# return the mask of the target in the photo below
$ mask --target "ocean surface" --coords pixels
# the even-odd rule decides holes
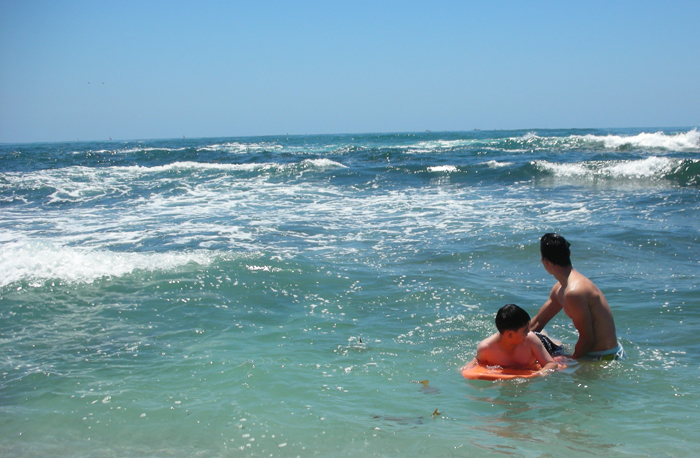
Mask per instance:
[[[493,455],[535,457],[692,457],[700,446],[700,131],[693,129],[602,129],[446,132],[55,143],[0,145],[0,454],[4,457],[474,457]],[[503,382],[466,381],[458,369],[473,357],[477,343],[495,331],[493,315],[505,303],[516,303],[535,315],[555,282],[541,267],[537,242],[544,232],[559,232],[571,242],[573,265],[602,289],[611,305],[627,360],[607,363],[576,362],[544,378]],[[546,328],[572,351],[578,334],[562,312]]]

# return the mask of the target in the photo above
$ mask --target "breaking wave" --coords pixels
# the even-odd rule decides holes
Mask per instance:
[[[215,260],[215,254],[206,251],[190,252],[152,253],[114,252],[102,249],[75,248],[55,245],[43,242],[15,242],[4,245],[0,250],[0,288],[18,282],[28,282],[32,287],[53,280],[69,283],[91,283],[98,279],[123,276],[138,270],[151,271],[165,271],[191,264],[208,265]]]
[[[591,161],[575,163],[555,163],[544,160],[534,161],[530,163],[541,173],[565,178],[592,179],[601,178],[606,179],[649,179],[654,180],[673,179],[690,184],[697,184],[700,177],[700,160],[671,158],[653,156],[645,159],[635,160],[605,161]]]

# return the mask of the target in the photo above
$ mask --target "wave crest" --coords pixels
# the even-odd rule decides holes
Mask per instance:
[[[572,138],[579,138],[589,142],[602,143],[605,148],[612,149],[638,148],[645,149],[679,151],[696,150],[700,149],[700,131],[694,129],[684,133],[668,134],[661,131],[653,133],[642,133],[632,136],[609,135],[605,136],[588,135],[582,136],[572,136]]]
[[[16,242],[0,247],[0,287],[19,282],[28,282],[33,286],[38,286],[49,280],[57,280],[69,283],[91,283],[98,279],[123,276],[138,270],[153,271],[169,270],[190,264],[209,265],[216,257],[209,252],[144,253],[118,252],[59,246],[42,242]]]
[[[553,163],[545,160],[535,161],[531,163],[538,171],[559,177],[572,178],[607,178],[618,179],[622,178],[637,179],[660,179],[676,177],[685,178],[689,182],[697,182],[697,165],[700,164],[700,160],[693,160],[652,156],[648,158],[639,160],[603,161],[592,161],[577,163]]]

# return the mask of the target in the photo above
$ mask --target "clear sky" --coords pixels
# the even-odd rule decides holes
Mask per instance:
[[[694,127],[700,125],[700,1],[380,1],[324,1],[27,0],[0,0],[0,142],[171,138],[293,134],[390,132],[489,129],[595,127]]]

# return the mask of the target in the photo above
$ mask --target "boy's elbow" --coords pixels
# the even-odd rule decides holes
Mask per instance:
[[[540,321],[536,319],[534,319],[530,321],[529,330],[532,332],[541,332],[544,327],[544,325],[540,323]]]

